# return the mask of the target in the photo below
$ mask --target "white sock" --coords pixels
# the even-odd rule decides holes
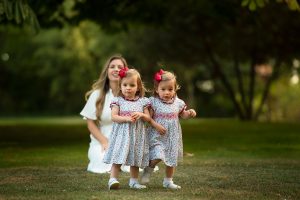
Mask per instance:
[[[112,176],[109,180],[109,182],[116,181],[117,181],[117,178],[113,177]]]
[[[172,178],[166,178],[165,176],[164,181],[165,182],[171,182],[172,180]]]
[[[129,184],[132,185],[136,183],[138,183],[138,179],[136,178],[130,178]]]

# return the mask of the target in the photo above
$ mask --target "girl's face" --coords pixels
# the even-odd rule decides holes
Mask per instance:
[[[163,81],[161,81],[158,85],[158,89],[157,87],[156,92],[162,100],[167,101],[171,100],[175,95],[176,94],[175,87],[175,79],[171,79],[173,80]]]
[[[121,89],[122,93],[126,99],[133,100],[135,98],[138,88],[137,80],[137,76],[133,76],[131,77],[124,77],[121,81]]]
[[[111,81],[118,81],[119,79],[119,74],[118,74],[120,70],[120,69],[124,67],[124,65],[122,61],[123,60],[117,59],[115,59],[111,61],[108,67],[108,79]]]

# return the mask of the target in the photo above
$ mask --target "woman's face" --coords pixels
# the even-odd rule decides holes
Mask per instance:
[[[108,79],[111,81],[118,81],[119,79],[119,70],[124,67],[124,65],[122,61],[123,60],[117,59],[115,59],[111,61],[108,67]]]

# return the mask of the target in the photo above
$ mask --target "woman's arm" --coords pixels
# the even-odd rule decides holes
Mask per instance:
[[[97,126],[95,121],[90,119],[87,119],[87,125],[88,129],[90,132],[94,137],[95,138],[99,141],[102,146],[103,150],[106,150],[108,147],[108,140],[101,132],[98,126]]]

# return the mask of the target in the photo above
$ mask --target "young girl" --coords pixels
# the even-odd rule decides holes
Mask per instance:
[[[145,184],[149,182],[150,176],[155,166],[161,161],[163,161],[166,167],[166,173],[163,182],[163,187],[171,189],[181,189],[179,185],[174,184],[172,179],[178,159],[182,158],[183,153],[182,136],[181,127],[179,121],[179,117],[186,119],[197,116],[194,109],[186,110],[186,104],[176,96],[176,92],[179,88],[174,73],[161,70],[154,75],[154,97],[149,98],[151,106],[150,113],[153,118],[151,121],[152,126],[157,128],[150,127],[149,137],[150,141],[150,152],[149,156],[150,160],[149,166],[145,168],[141,179],[141,183]],[[160,123],[164,128],[158,128]]]
[[[130,167],[130,179],[129,184],[130,188],[139,189],[147,188],[145,187],[147,186],[139,184],[138,179],[139,167],[143,168],[149,165],[149,150],[148,137],[146,134],[146,129],[144,121],[151,121],[148,108],[149,104],[148,98],[144,97],[145,91],[140,75],[135,69],[129,69],[125,67],[119,71],[120,80],[119,88],[120,88],[118,96],[113,99],[111,103],[113,127],[109,141],[109,146],[103,160],[105,163],[112,164],[110,179],[108,183],[109,189],[119,189],[119,183],[117,179],[119,175],[120,168],[122,164],[129,165]]]
[[[110,104],[112,99],[118,92],[119,70],[127,65],[125,58],[118,54],[112,56],[108,59],[103,67],[98,79],[92,86],[91,90],[86,93],[86,99],[87,101],[83,109],[80,114],[86,119],[88,129],[90,133],[90,141],[88,153],[89,163],[87,169],[87,171],[95,173],[108,173],[111,169],[111,165],[103,162],[103,158],[106,150],[108,147],[108,139],[110,135],[112,129],[112,125]],[[123,166],[120,168],[124,171],[129,172],[129,166]]]

